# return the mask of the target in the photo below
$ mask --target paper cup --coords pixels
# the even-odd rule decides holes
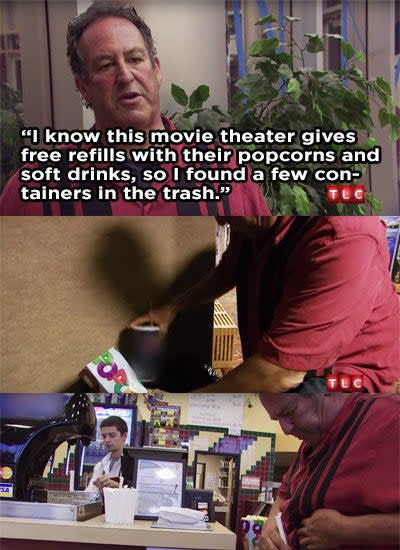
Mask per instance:
[[[133,348],[132,361],[132,365],[136,373],[138,379],[143,383],[151,383],[156,381],[159,375],[160,367],[161,340],[160,335],[160,329],[158,325],[146,324],[132,327]]]
[[[132,524],[134,521],[134,517],[137,512],[138,498],[136,489],[128,488],[123,488],[119,489],[115,488],[107,488],[106,486],[103,490],[104,495],[105,515],[105,519],[106,523],[117,524]]]

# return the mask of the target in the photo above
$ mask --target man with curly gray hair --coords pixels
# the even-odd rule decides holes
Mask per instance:
[[[86,104],[94,109],[96,121],[96,127],[101,130],[114,127],[126,128],[131,127],[145,131],[164,128],[161,117],[160,108],[159,89],[162,80],[159,61],[155,49],[150,29],[137,14],[133,6],[112,2],[103,1],[90,6],[87,11],[79,15],[69,23],[67,35],[67,53],[76,84]]]
[[[98,172],[85,174],[80,183],[67,177],[71,161],[67,159],[62,168],[62,179],[57,181],[50,200],[40,194],[31,200],[29,192],[26,199],[21,197],[20,189],[23,184],[18,173],[14,174],[7,183],[0,197],[0,215],[224,215],[269,215],[269,209],[258,185],[252,180],[250,172],[245,182],[233,182],[227,192],[221,193],[218,181],[207,182],[206,194],[196,187],[205,187],[197,182],[188,182],[183,171],[174,174],[175,161],[148,161],[145,154],[140,160],[132,160],[131,151],[136,148],[145,148],[150,144],[149,133],[156,130],[176,131],[173,122],[161,113],[160,100],[161,71],[150,29],[138,15],[133,6],[117,1],[100,1],[93,4],[69,23],[67,35],[67,53],[76,85],[86,106],[93,109],[95,120],[94,129],[102,132],[103,139],[109,129],[121,129],[123,138],[108,142],[126,151],[113,165],[113,160],[94,159],[95,167],[104,171],[104,164],[111,166],[113,177],[109,183],[113,187],[112,196],[100,197],[84,188],[90,186],[96,189],[96,184],[102,181]],[[82,149],[79,161],[84,163],[89,154],[90,143],[84,143],[77,146],[68,144],[65,148]],[[170,188],[181,187],[175,198],[164,198],[161,186]],[[173,144],[173,158],[181,161],[181,152],[188,144]],[[149,181],[157,169],[162,169],[166,179]],[[135,184],[134,189],[127,188],[128,195],[123,194],[125,181]],[[225,167],[234,170],[238,168],[236,160],[232,159]],[[134,138],[125,138],[127,130],[136,130]],[[145,179],[143,174],[149,167],[154,171]],[[216,149],[216,143],[206,145],[207,149]],[[37,192],[34,181],[29,184]],[[208,163],[204,166],[208,169],[212,166]],[[186,193],[181,199],[180,191]]]

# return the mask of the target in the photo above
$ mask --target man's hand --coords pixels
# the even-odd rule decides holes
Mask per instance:
[[[101,490],[105,487],[114,488],[119,488],[119,483],[113,480],[106,476],[103,476],[98,478],[92,483],[100,490]]]
[[[256,543],[255,550],[291,550],[282,540],[276,525],[276,521],[270,517],[265,524],[262,532]]]
[[[334,510],[328,509],[319,509],[314,512],[310,518],[303,520],[301,528],[296,531],[302,546],[306,546],[310,550],[315,550],[336,548],[344,543],[343,536],[343,528],[345,516]]]
[[[147,322],[150,322],[159,325],[160,329],[160,333],[163,337],[167,334],[169,326],[175,317],[177,312],[175,307],[171,304],[166,304],[143,315],[134,319],[129,326],[132,328],[136,326],[139,326]]]
[[[232,392],[255,393],[263,393],[270,392],[272,393],[285,392],[299,385],[304,379],[306,372],[286,369],[274,364],[263,358],[261,354],[257,353],[250,357],[219,380],[197,390],[198,392],[214,393],[228,393]]]

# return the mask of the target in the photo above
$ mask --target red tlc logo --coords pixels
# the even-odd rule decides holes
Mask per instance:
[[[338,391],[343,392],[359,392],[363,391],[364,385],[364,377],[360,375],[339,374],[339,375],[331,374],[326,376],[326,390],[329,392],[334,392]]]
[[[355,204],[360,204],[365,203],[365,195],[366,193],[364,185],[327,185],[326,188],[327,195],[327,199],[330,204],[342,203]]]

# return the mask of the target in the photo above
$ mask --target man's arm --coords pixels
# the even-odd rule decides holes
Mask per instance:
[[[299,385],[303,380],[306,372],[302,371],[285,369],[266,360],[259,354],[254,354],[233,370],[221,379],[206,386],[196,391],[209,393],[218,392],[245,392],[249,393],[258,392],[285,392]]]
[[[98,492],[98,489],[94,482],[101,476],[102,468],[102,466],[101,461],[94,466],[91,478],[90,479],[89,483],[86,488],[85,491],[92,492]]]
[[[316,550],[354,544],[359,546],[388,545],[397,545],[399,540],[400,530],[400,514],[396,513],[386,514],[369,514],[361,516],[345,516],[334,510],[322,509],[314,512],[311,517],[304,520],[303,525],[297,532],[302,545],[312,545]]]
[[[100,476],[102,477],[98,477],[93,483],[100,491],[106,487],[113,488],[118,488],[120,484],[116,481],[111,479],[107,476]]]
[[[187,308],[210,302],[224,294],[235,287],[236,283],[236,270],[242,243],[242,237],[232,232],[231,241],[219,264],[211,272],[206,275],[197,283],[187,290],[181,293],[168,303],[145,314],[134,319],[130,324],[131,327],[137,326],[149,321],[159,325],[162,334],[166,334],[170,324],[178,313]]]
[[[219,271],[213,270],[192,287],[180,294],[170,302],[164,305],[136,318],[130,323],[130,327],[134,327],[142,324],[146,322],[150,322],[158,324],[163,335],[167,333],[170,324],[179,312],[189,307],[207,303],[223,295],[234,287],[234,283],[224,281],[220,276]]]

